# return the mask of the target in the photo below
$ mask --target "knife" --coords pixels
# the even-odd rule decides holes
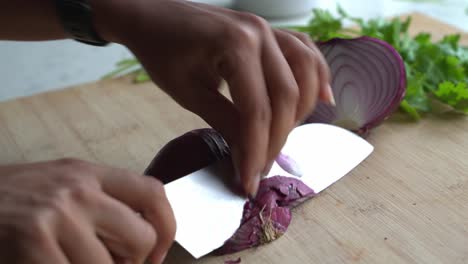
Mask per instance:
[[[247,199],[229,187],[233,184],[227,184],[234,179],[234,169],[230,160],[226,159],[218,162],[165,185],[166,194],[174,212],[177,224],[176,241],[194,257],[199,258],[222,246],[235,232],[240,225],[244,204]],[[349,131],[332,125],[315,123],[300,126],[294,129],[289,135],[281,153],[294,160],[302,173],[300,178],[288,173],[275,162],[267,177],[278,175],[297,178],[318,193],[337,181],[368,157],[373,150],[373,146],[360,137]]]

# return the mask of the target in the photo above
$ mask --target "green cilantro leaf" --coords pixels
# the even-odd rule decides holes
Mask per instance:
[[[456,110],[466,113],[468,113],[468,84],[464,82],[455,83],[446,81],[439,84],[438,89],[434,93],[436,98],[452,107]]]

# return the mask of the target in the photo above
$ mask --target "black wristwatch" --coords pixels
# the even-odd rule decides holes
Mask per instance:
[[[94,27],[92,9],[89,3],[89,0],[55,0],[58,14],[66,32],[67,32],[76,40],[80,42],[96,46],[104,46],[110,43],[106,41],[99,36]]]

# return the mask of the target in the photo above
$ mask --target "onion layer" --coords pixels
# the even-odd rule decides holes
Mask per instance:
[[[331,71],[331,86],[335,97],[336,107],[319,102],[314,112],[306,119],[305,123],[325,123],[334,124],[356,132],[361,135],[366,135],[373,128],[382,122],[398,107],[406,92],[406,77],[404,63],[397,51],[389,44],[381,40],[369,37],[362,37],[354,39],[342,39],[338,38],[317,44],[325,58]]]
[[[247,201],[244,207],[243,215],[240,226],[233,236],[219,249],[214,253],[219,254],[227,254],[234,253],[249,248],[257,246],[274,241],[283,235],[286,231],[291,221],[291,208],[299,204],[309,198],[315,195],[314,191],[298,179],[284,176],[275,176],[261,180],[257,196],[253,199]]]

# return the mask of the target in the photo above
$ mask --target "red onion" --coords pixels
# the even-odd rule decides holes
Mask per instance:
[[[398,107],[406,92],[406,77],[404,63],[397,51],[389,44],[381,40],[369,37],[362,37],[354,39],[333,39],[327,42],[319,43],[318,46],[330,67],[332,79],[331,86],[335,97],[336,107],[322,103],[318,104],[314,112],[307,118],[306,123],[328,123],[337,125],[356,132],[361,135],[366,135],[373,128],[381,123]]]

